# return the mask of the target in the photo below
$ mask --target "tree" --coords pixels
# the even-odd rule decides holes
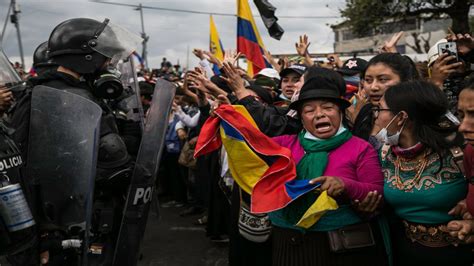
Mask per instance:
[[[391,18],[395,21],[401,21],[411,17],[415,17],[427,20],[438,18],[444,15],[449,16],[452,20],[452,30],[456,33],[470,33],[469,16],[470,7],[474,4],[474,0],[427,0],[423,1],[419,0],[347,0],[345,8],[341,10],[341,15],[346,18],[349,26],[351,26],[355,33],[361,36],[369,35],[374,29],[376,33],[387,18]]]
[[[414,45],[411,45],[407,43],[405,44],[408,46],[416,52],[421,54],[424,53],[428,53],[430,46],[431,33],[429,31],[427,38],[423,38],[419,33],[415,32],[414,32],[412,33],[411,34],[411,38],[412,37],[414,41]],[[423,40],[423,44],[421,43]]]

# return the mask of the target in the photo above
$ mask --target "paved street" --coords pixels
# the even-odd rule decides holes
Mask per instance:
[[[228,251],[227,244],[216,244],[211,242],[205,235],[205,227],[192,224],[201,216],[181,217],[177,214],[184,208],[160,208],[161,214],[160,219],[151,211],[142,246],[143,259],[137,265],[144,266],[223,266],[228,265],[227,254]]]

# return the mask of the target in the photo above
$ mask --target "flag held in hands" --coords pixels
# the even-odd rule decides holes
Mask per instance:
[[[256,124],[248,112],[243,106],[222,105],[214,111],[216,117],[210,117],[203,126],[196,145],[195,157],[217,150],[223,144],[228,156],[229,168],[234,179],[241,189],[251,195],[251,213],[267,213],[281,209],[297,198],[317,188],[321,184],[312,184],[307,180],[296,180],[296,166],[289,149],[282,147],[259,130]],[[300,220],[298,226],[307,228],[313,224],[327,211],[335,206],[327,203],[327,195],[322,192],[323,197],[315,202]]]

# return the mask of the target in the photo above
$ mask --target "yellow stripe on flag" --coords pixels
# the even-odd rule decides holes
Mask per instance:
[[[233,108],[242,115],[256,128],[258,128],[256,123],[252,117],[249,113],[247,109],[242,105],[233,105]]]
[[[237,16],[250,22],[251,24],[257,39],[258,43],[261,48],[265,49],[265,47],[255,23],[251,10],[249,5],[248,0],[237,0],[237,4],[238,8],[237,12]]]
[[[296,225],[297,226],[307,229],[314,225],[327,211],[332,210],[337,210],[338,206],[337,202],[331,197],[327,195],[327,191],[325,189],[319,196],[315,202],[310,206],[303,216]]]
[[[223,48],[222,50],[220,39],[212,15],[210,17],[210,52],[218,59],[222,61],[224,59]]]
[[[267,170],[269,167],[255,152],[251,150],[247,143],[243,141],[234,139],[225,135],[223,128],[220,128],[221,139],[229,158],[229,168],[234,179],[243,190],[249,194],[251,194],[254,186]],[[241,105],[233,105],[233,108],[243,116],[244,116],[246,120],[256,128],[258,127],[254,120],[245,107]]]
[[[229,168],[233,178],[242,189],[249,194],[252,194],[253,187],[268,169],[269,167],[255,152],[251,150],[245,141],[237,140],[226,135],[222,126],[220,129],[221,138],[229,159],[228,162]]]

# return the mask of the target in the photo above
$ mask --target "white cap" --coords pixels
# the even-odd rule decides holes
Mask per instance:
[[[271,68],[264,68],[254,76],[258,76],[259,75],[271,78],[274,78],[280,80],[280,76],[278,72],[275,69]]]
[[[438,41],[437,41],[429,50],[427,54],[428,60],[428,66],[430,66],[436,61],[439,56],[438,51],[438,44],[443,43],[449,42],[446,40],[448,39],[442,39]]]

